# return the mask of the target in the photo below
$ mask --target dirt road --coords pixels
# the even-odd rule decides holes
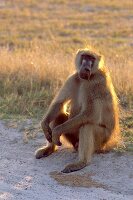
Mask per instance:
[[[70,163],[77,157],[77,153],[73,153],[71,149],[61,149],[47,158],[36,160],[34,157],[34,152],[37,148],[43,144],[44,139],[42,134],[38,134],[36,138],[29,141],[26,145],[23,141],[23,133],[16,129],[8,128],[4,125],[4,122],[0,121],[0,199],[7,200],[49,200],[54,199],[73,200],[85,200],[89,199],[93,200],[128,200],[133,199],[133,156],[129,153],[112,153],[106,154],[94,155],[91,165],[80,171],[65,175],[60,172],[66,164]]]

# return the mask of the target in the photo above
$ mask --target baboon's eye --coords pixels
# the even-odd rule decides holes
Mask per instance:
[[[95,61],[95,58],[93,57],[88,58],[93,62]]]

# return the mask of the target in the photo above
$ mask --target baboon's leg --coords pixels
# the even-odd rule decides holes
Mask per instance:
[[[56,145],[52,143],[48,143],[48,145],[46,146],[44,146],[40,148],[37,150],[36,149],[35,156],[38,160],[39,159],[43,157],[46,157],[53,153],[56,149]],[[65,122],[68,118],[68,116],[67,116],[63,113],[61,114],[53,121],[52,122],[50,125],[51,130],[58,125],[59,125]]]
[[[95,152],[98,153],[105,153],[109,152],[110,148],[111,147],[107,147],[106,143],[107,145],[107,143],[110,139],[111,134],[111,130],[108,129],[104,127],[98,126],[100,127],[94,126],[94,130],[95,144]]]
[[[78,149],[79,153],[79,160],[78,162],[67,165],[63,171],[61,172],[68,173],[79,170],[85,167],[91,160],[92,155],[94,152],[94,140],[93,125],[91,125],[87,124],[87,125],[82,126],[79,131],[79,145]]]

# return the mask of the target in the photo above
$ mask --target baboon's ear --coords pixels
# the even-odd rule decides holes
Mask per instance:
[[[99,62],[101,60],[102,56],[100,55],[98,56]]]

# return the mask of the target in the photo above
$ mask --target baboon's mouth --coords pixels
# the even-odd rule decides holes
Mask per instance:
[[[79,78],[87,80],[91,77],[90,76],[88,73],[79,73]]]

